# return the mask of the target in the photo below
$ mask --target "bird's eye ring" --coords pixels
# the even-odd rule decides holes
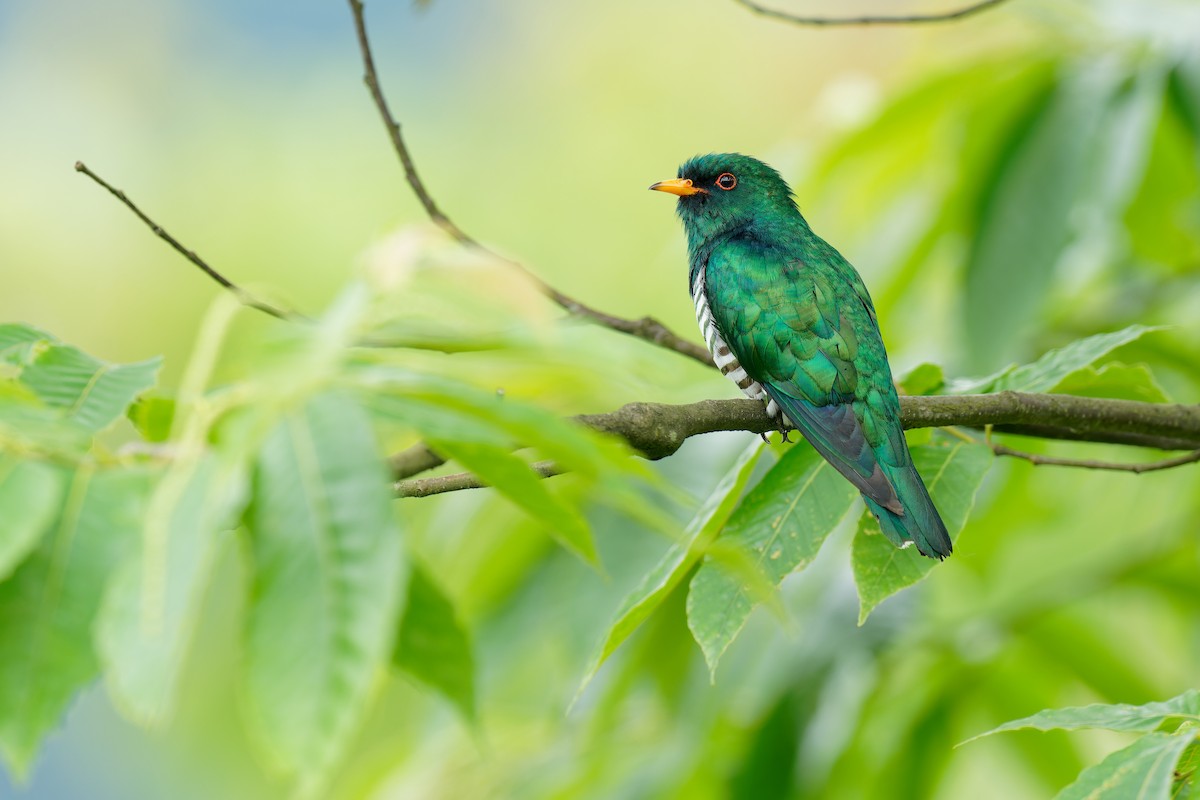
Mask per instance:
[[[737,178],[732,174],[727,172],[720,175],[715,181],[715,185],[726,191],[731,190],[737,186]]]

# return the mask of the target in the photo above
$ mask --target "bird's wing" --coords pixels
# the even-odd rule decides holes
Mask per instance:
[[[715,323],[743,367],[765,389],[818,452],[867,497],[898,514],[905,512],[883,467],[904,467],[910,461],[898,420],[898,404],[870,300],[857,275],[848,264],[811,263],[732,242],[711,255],[706,270],[706,286]]]

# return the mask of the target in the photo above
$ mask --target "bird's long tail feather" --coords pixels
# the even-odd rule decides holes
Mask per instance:
[[[952,544],[946,528],[922,480],[911,463],[906,469],[890,471],[889,476],[904,507],[904,515],[897,514],[864,496],[867,506],[878,519],[883,533],[896,545],[902,547],[910,542],[914,543],[921,554],[932,558],[943,559],[952,553]]]

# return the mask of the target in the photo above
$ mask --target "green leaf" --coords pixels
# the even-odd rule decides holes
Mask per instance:
[[[414,565],[409,579],[407,600],[392,658],[393,664],[440,693],[457,706],[468,720],[474,720],[476,711],[473,649],[468,634],[460,622],[450,601],[422,567]]]
[[[939,434],[928,444],[912,448],[913,461],[922,477],[953,541],[957,541],[974,503],[975,495],[993,461],[993,454],[986,445],[969,443],[945,434]],[[919,554],[913,547],[898,549],[881,532],[878,522],[869,512],[864,512],[852,545],[851,562],[860,600],[859,625],[863,624],[873,609],[886,598],[926,577],[937,562]]]
[[[260,448],[255,469],[253,500],[246,517],[253,574],[246,633],[245,679],[249,722],[263,749],[284,772],[296,776],[300,794],[319,794],[364,715],[372,683],[388,660],[407,571],[402,554],[400,534],[393,515],[389,482],[366,414],[350,397],[338,391],[313,396],[302,409],[283,417]]]
[[[91,642],[92,626],[109,573],[127,554],[135,541],[148,484],[148,473],[129,471],[99,471],[81,467],[70,476],[57,520],[26,561],[0,587],[0,749],[13,773],[24,776],[43,736],[57,724],[73,694],[96,676],[98,666]]]
[[[0,355],[10,349],[15,349],[24,344],[30,344],[42,341],[54,341],[54,337],[43,331],[28,325],[11,323],[7,324],[0,324]]]
[[[1035,362],[1016,367],[1011,367],[986,378],[956,383],[953,388],[956,393],[989,393],[1009,390],[1023,392],[1047,392],[1076,373],[1087,369],[1115,350],[1161,328],[1138,325],[1132,325],[1121,330],[1087,337],[1046,353]]]
[[[1133,797],[1139,800],[1170,800],[1175,779],[1175,768],[1183,752],[1196,738],[1197,730],[1191,729],[1179,734],[1149,733],[1130,745],[1109,755],[1099,763],[1083,771],[1076,781],[1056,795],[1056,800],[1126,800]]]
[[[97,649],[104,664],[109,693],[125,714],[148,725],[161,724],[171,716],[183,661],[197,621],[216,550],[218,532],[234,526],[245,502],[244,476],[241,470],[221,463],[215,455],[207,454],[198,459],[176,462],[152,493],[139,546],[114,577],[106,594],[96,628]]]
[[[964,312],[968,348],[975,365],[993,363],[1009,353],[1045,298],[1057,263],[1069,239],[1071,217],[1092,153],[1109,87],[1097,86],[1077,74],[1060,79],[1054,89],[1037,99],[1017,125],[983,185],[976,232],[966,268]]]
[[[1168,396],[1156,380],[1146,364],[1126,364],[1119,362],[1110,362],[1099,367],[1089,366],[1070,374],[1051,389],[1052,393],[1067,394],[1081,396],[1132,400],[1153,403],[1170,403]]]
[[[176,409],[176,401],[172,397],[152,395],[143,395],[135,401],[126,414],[134,426],[146,441],[158,443],[165,442],[170,435]]]
[[[103,362],[69,345],[51,344],[37,351],[22,372],[21,378],[47,405],[64,411],[68,417],[92,432],[102,430],[122,415],[137,396],[154,385],[161,360],[157,358],[135,364],[119,365]]]
[[[590,564],[598,565],[598,556],[590,530],[581,512],[549,491],[544,480],[533,471],[526,462],[511,453],[508,448],[487,444],[430,440],[429,444],[437,452],[456,461],[487,484],[495,488],[540,523],[566,548]]]
[[[1106,263],[1126,256],[1127,247],[1115,232],[1144,174],[1162,104],[1166,70],[1148,63],[1135,76],[1095,58],[1064,69],[1054,89],[1020,121],[984,187],[973,248],[967,265],[965,313],[968,347],[976,364],[992,364],[1018,350],[1048,296],[1060,263]]]
[[[918,365],[912,369],[897,382],[905,395],[927,395],[934,394],[946,384],[944,372],[941,366],[927,362]]]
[[[717,542],[741,546],[772,585],[777,585],[788,575],[804,567],[815,557],[822,543],[848,512],[859,493],[807,444],[799,443],[789,448],[780,460],[744,498],[722,531]],[[714,678],[720,658],[742,628],[757,602],[742,579],[708,558],[692,579],[687,604],[688,624],[704,655]]]
[[[1033,729],[1042,731],[1061,730],[1102,729],[1125,732],[1143,732],[1154,731],[1168,725],[1177,725],[1185,721],[1200,722],[1200,690],[1193,689],[1167,701],[1153,702],[1142,705],[1116,704],[1093,704],[1085,706],[1043,710],[1033,715],[1008,722],[964,741],[962,745],[999,732],[1023,729]]]
[[[0,560],[0,581],[6,579],[34,548],[58,513],[62,489],[62,478],[56,470],[40,462],[23,460],[11,455],[0,454]]]
[[[414,427],[425,436],[445,441],[476,442],[482,435],[492,444],[507,441],[537,450],[541,455],[558,463],[564,468],[587,480],[597,480],[604,476],[624,475],[633,470],[646,477],[652,473],[644,466],[629,458],[631,451],[620,439],[604,436],[554,412],[523,401],[480,390],[472,386],[423,376],[422,383],[398,387],[404,394],[392,402],[402,409],[406,406],[412,412],[417,404],[425,405],[425,410],[407,419],[401,412],[396,420]],[[471,434],[453,432],[456,426],[471,425]],[[491,436],[482,433],[481,428],[490,428],[493,432]],[[494,431],[503,431],[504,437],[498,440]],[[421,429],[427,423],[434,424],[435,428]]]
[[[663,557],[645,577],[637,588],[623,600],[608,630],[596,649],[586,669],[576,696],[576,701],[607,658],[655,611],[698,561],[705,549],[729,518],[764,448],[763,443],[757,440],[742,452],[686,527],[680,540],[670,547]]]
[[[0,443],[19,451],[44,452],[74,456],[85,452],[92,444],[93,434],[73,420],[63,418],[59,411],[47,408],[34,396],[17,384],[0,382]]]

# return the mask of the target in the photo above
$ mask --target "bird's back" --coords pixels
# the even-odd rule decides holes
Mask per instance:
[[[900,423],[898,399],[870,297],[856,270],[833,248],[814,234],[797,214],[798,225],[780,221],[765,229],[749,225],[696,249],[692,256],[693,292],[699,277],[716,332],[746,375],[762,390],[770,412],[775,407],[823,456],[862,492],[870,508],[880,519],[882,530],[898,544],[914,541],[923,554],[944,558],[952,548],[946,530],[911,460]]]

